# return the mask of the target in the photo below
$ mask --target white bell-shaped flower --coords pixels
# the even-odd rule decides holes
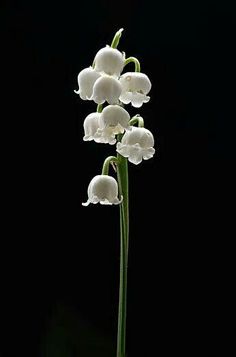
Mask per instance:
[[[93,140],[98,143],[103,143],[112,145],[116,143],[116,138],[115,136],[117,132],[123,132],[124,130],[119,123],[116,127],[110,126],[112,127],[106,126],[105,128],[104,122],[101,117],[102,113],[95,112],[90,114],[85,118],[83,126],[84,126],[84,135],[83,140],[86,141],[91,141]]]
[[[96,55],[94,60],[95,68],[98,72],[102,72],[107,74],[109,75],[113,75],[119,77],[121,72],[122,72],[124,65],[125,59],[121,52],[116,49],[109,47],[111,46],[107,46],[104,48],[100,49]]]
[[[102,104],[106,101],[110,104],[117,104],[122,90],[120,82],[116,78],[106,75],[104,75],[99,78],[96,81],[93,88],[93,92],[91,100],[92,98],[96,104]]]
[[[101,77],[101,74],[91,67],[90,67],[83,69],[78,75],[78,83],[79,89],[74,91],[77,94],[79,94],[81,99],[86,100],[90,100],[92,96],[93,92],[94,83],[95,83],[97,79]]]
[[[125,109],[118,105],[108,105],[108,106],[104,108],[101,114],[101,121],[100,125],[103,132],[107,134],[108,136],[112,135],[114,139],[116,135],[120,133],[123,133],[125,129],[130,129],[129,124],[130,116],[128,112]]]
[[[117,143],[117,152],[123,156],[128,158],[131,163],[138,164],[142,161],[142,159],[146,160],[152,158],[155,152],[154,145],[154,138],[152,134],[148,129],[140,127],[132,127],[131,131],[126,131],[121,141]]]
[[[120,98],[119,98],[122,103],[127,104],[131,103],[133,107],[141,107],[143,103],[149,102],[150,98],[150,97],[146,95],[148,94],[151,88],[151,83],[149,79],[145,74],[138,72],[127,72],[122,75],[119,80],[122,86],[122,92]]]
[[[119,201],[118,194],[118,186],[117,182],[112,176],[104,175],[96,175],[91,181],[88,187],[88,199],[86,203],[82,203],[83,206],[87,206],[91,203],[95,204],[99,203],[105,205],[107,205],[118,204],[122,202],[122,197]]]
[[[100,121],[101,113],[95,112],[90,114],[85,118],[83,126],[84,128],[84,135],[83,140],[86,141],[90,141],[95,140],[96,133],[100,126]]]

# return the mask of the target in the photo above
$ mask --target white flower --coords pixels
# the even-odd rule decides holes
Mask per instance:
[[[128,112],[123,108],[117,105],[109,105],[103,109],[102,113],[95,112],[90,114],[85,118],[83,126],[84,126],[84,132],[85,134],[83,138],[84,141],[89,141],[93,140],[98,143],[107,143],[112,145],[116,143],[116,134],[123,133],[125,129],[130,130],[129,124],[130,116]]]
[[[118,198],[118,186],[117,182],[113,177],[106,175],[96,175],[91,181],[88,187],[88,199],[86,203],[82,203],[83,206],[87,206],[91,203],[96,204],[98,203],[106,205],[118,204],[122,202],[122,196],[120,201]]]
[[[85,118],[83,126],[84,126],[84,134],[85,134],[83,138],[84,141],[90,141],[96,139],[94,138],[100,126],[99,125],[101,113],[95,112],[90,114]]]
[[[111,130],[114,135],[125,132],[124,131],[124,129],[129,129],[129,124],[130,116],[128,112],[125,109],[118,105],[108,105],[108,106],[104,108],[101,114],[101,126],[103,130]]]
[[[93,90],[92,99],[98,104],[102,104],[106,101],[110,104],[117,104],[122,90],[120,82],[116,79],[112,77],[107,75],[104,75],[97,79],[94,85]]]
[[[99,72],[103,72],[109,75],[114,75],[118,77],[119,77],[121,72],[122,72],[124,65],[125,59],[121,52],[116,49],[109,47],[111,46],[106,46],[106,47],[99,50],[95,57],[94,61],[95,65],[95,69]]]
[[[101,74],[96,71],[91,67],[90,67],[83,69],[78,75],[78,84],[79,88],[78,91],[74,91],[75,93],[80,95],[81,99],[86,100],[92,99],[91,98],[92,96],[94,83],[95,83],[97,79],[101,77]]]
[[[155,152],[154,145],[154,138],[152,134],[148,129],[140,127],[132,127],[131,131],[126,131],[121,141],[117,143],[117,152],[123,156],[128,158],[131,163],[138,164],[142,161],[142,159],[146,160],[152,158]]]
[[[101,113],[95,112],[90,114],[85,118],[83,126],[84,126],[84,135],[83,140],[86,141],[91,141],[93,140],[98,143],[107,143],[112,145],[116,143],[116,140],[115,135],[113,132],[113,128],[104,128],[104,124],[101,120]]]
[[[149,102],[150,98],[150,97],[146,95],[148,94],[151,88],[151,83],[149,79],[145,74],[138,72],[127,72],[122,75],[119,80],[122,86],[122,92],[120,98],[119,98],[122,103],[127,104],[131,103],[133,107],[141,107],[143,103]]]

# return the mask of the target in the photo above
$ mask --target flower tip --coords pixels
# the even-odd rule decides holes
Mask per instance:
[[[89,205],[90,201],[88,200],[87,202],[83,203],[82,202],[82,206],[86,206],[85,207]]]
[[[115,36],[121,36],[121,35],[124,30],[124,28],[120,28],[116,33]]]
[[[123,196],[122,194],[118,203],[119,204],[121,204],[123,201]]]
[[[74,90],[74,93],[79,94],[79,90]]]

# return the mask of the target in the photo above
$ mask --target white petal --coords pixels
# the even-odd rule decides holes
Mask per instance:
[[[88,198],[87,202],[81,204],[84,206],[87,206],[91,203],[89,199]]]
[[[84,135],[83,140],[86,141],[90,141],[94,140],[94,137],[90,135]]]
[[[94,136],[94,138],[95,142],[102,143],[108,143],[112,145],[116,143],[115,133],[109,128],[102,128],[104,129],[99,128]]]
[[[121,199],[120,200],[116,197],[114,198],[113,203],[114,204],[116,205],[122,203],[123,199],[123,197],[121,194]]]
[[[143,158],[144,160],[148,160],[148,159],[152,158],[155,152],[155,149],[154,148],[150,148],[145,150],[144,150],[143,154]]]
[[[129,161],[134,164],[136,165],[142,162],[142,151],[138,149],[134,151],[131,151],[129,157],[128,156],[128,161]]]
[[[100,199],[100,204],[105,205],[112,205],[112,201],[111,203],[108,199],[102,199],[101,201]]]
[[[132,92],[122,92],[119,99],[120,99],[121,102],[125,104],[129,104],[132,100]]]
[[[131,156],[133,157],[129,157],[128,160],[130,162],[136,165],[140,164],[142,161],[142,156]]]
[[[132,106],[136,107],[137,108],[141,107],[143,103],[145,103],[149,101],[150,99],[150,97],[140,93],[134,92],[132,98],[131,102]]]
[[[121,155],[125,157],[128,157],[129,155],[129,146],[123,145],[122,143],[118,142],[117,145],[117,149],[116,151]]]

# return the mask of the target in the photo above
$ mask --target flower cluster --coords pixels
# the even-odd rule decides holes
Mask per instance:
[[[146,160],[152,158],[155,152],[153,135],[148,129],[144,128],[144,122],[142,117],[138,113],[135,117],[131,118],[128,112],[123,106],[129,104],[136,108],[139,108],[150,100],[148,94],[151,89],[151,83],[147,75],[140,72],[140,63],[136,58],[132,57],[126,58],[125,53],[120,52],[117,48],[123,28],[116,33],[111,45],[100,49],[95,56],[92,66],[83,69],[78,75],[78,89],[74,92],[79,95],[81,99],[94,101],[97,105],[97,111],[89,114],[84,121],[84,141],[94,141],[97,143],[116,145],[116,150],[118,154],[128,159],[129,162],[138,165],[143,159]],[[118,199],[118,186],[116,180],[107,175],[98,175],[93,178],[88,187],[88,201],[83,205],[88,205],[89,203],[114,204],[120,203],[123,198]],[[135,71],[122,73],[126,65],[133,61],[135,65]],[[138,123],[138,128],[133,125]]]
[[[135,107],[139,108],[144,103],[148,102],[151,98],[147,95],[151,88],[151,83],[147,75],[139,72],[128,72],[121,75],[126,61],[124,52],[123,54],[118,50],[107,45],[106,47],[99,50],[94,59],[93,66],[83,69],[78,75],[78,83],[79,89],[75,93],[79,94],[82,100],[92,100],[98,104],[102,104],[106,102],[112,105],[122,103],[127,104],[131,103]]]

